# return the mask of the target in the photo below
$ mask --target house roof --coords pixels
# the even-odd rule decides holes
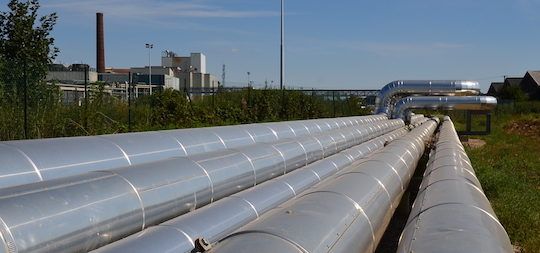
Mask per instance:
[[[487,94],[490,95],[495,95],[503,88],[504,84],[503,82],[492,82],[489,89]]]
[[[504,83],[510,86],[519,86],[521,82],[523,79],[523,77],[509,77],[505,78],[505,79]]]
[[[529,74],[536,83],[536,84],[540,86],[540,70],[534,71],[530,70],[526,72],[528,73],[526,74]]]

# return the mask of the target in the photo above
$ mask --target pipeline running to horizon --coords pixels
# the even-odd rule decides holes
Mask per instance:
[[[261,252],[375,252],[394,214],[412,187],[411,181],[416,170],[427,162],[421,185],[399,243],[398,252],[511,252],[512,248],[504,228],[498,220],[483,192],[450,118],[427,117],[421,114],[413,114],[413,110],[492,110],[497,102],[493,97],[480,96],[477,81],[395,81],[384,87],[379,95],[375,115],[216,127],[79,137],[0,142],[0,253],[39,252]]]

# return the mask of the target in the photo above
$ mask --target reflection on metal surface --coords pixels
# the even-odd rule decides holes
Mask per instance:
[[[487,96],[463,96],[459,97],[447,96],[413,96],[404,98],[395,103],[392,114],[392,118],[400,118],[405,119],[406,117],[410,117],[407,112],[414,109],[443,110],[493,110],[497,104],[497,100],[495,97]]]
[[[378,114],[384,113],[389,116],[392,114],[392,106],[399,98],[413,95],[436,96],[463,96],[478,95],[480,92],[480,88],[479,83],[474,81],[454,80],[399,80],[397,81],[393,81],[382,88],[376,100],[376,108],[375,113]]]
[[[424,150],[426,141],[431,137],[438,124],[438,120],[434,119],[426,122],[406,135],[388,144],[385,148],[366,159],[354,163],[348,168],[339,172],[337,176],[323,181],[306,192],[270,211],[255,221],[241,228],[224,239],[213,248],[212,252],[249,252],[256,248],[258,253],[275,252],[373,252],[377,245],[409,181],[418,161]]]
[[[174,157],[183,156],[238,147],[260,142],[270,142],[285,138],[311,134],[315,134],[334,129],[386,120],[385,116],[378,115],[355,117],[296,121],[259,124],[159,131],[93,136],[0,142],[0,156],[2,163],[0,163],[0,188],[84,173],[90,171],[103,170],[161,160]]]
[[[323,152],[330,150],[317,140],[319,136],[329,135],[336,141],[325,143],[331,147],[336,147],[335,152],[323,153],[328,156],[403,126],[403,120],[378,120],[385,117],[377,114],[376,117],[367,117],[378,121],[364,125],[345,127],[354,122],[341,120],[335,123],[341,128],[306,136],[287,138],[268,143],[261,143],[151,162],[93,172],[0,189],[0,218],[2,222],[1,234],[20,252],[32,251],[55,252],[77,252],[91,250],[139,231],[146,227],[157,224],[253,186],[260,182],[296,169],[322,157]],[[221,138],[223,142],[239,143],[241,132],[236,132],[233,138],[225,139]],[[135,147],[130,147],[126,155],[141,152]],[[107,144],[113,142],[101,137],[93,138]],[[211,131],[217,135],[220,131]],[[351,155],[344,158],[350,160]]]
[[[508,236],[498,220],[482,190],[470,161],[457,135],[452,121],[447,117],[443,122],[440,130],[439,139],[431,153],[421,186],[405,228],[400,239],[398,251],[403,253],[418,252],[513,252]]]
[[[255,220],[266,212],[301,193],[308,188],[344,169],[352,163],[383,147],[386,143],[407,133],[407,129],[401,128],[343,151],[339,153],[311,164],[247,190],[235,194],[195,211],[150,228],[119,241],[101,248],[95,251],[100,253],[111,252],[147,252],[150,246],[157,252],[191,252],[193,248],[193,239],[202,237],[213,243],[221,239],[235,230],[251,221]],[[402,122],[397,122],[399,126],[403,126]],[[390,120],[389,124],[394,124]]]
[[[417,114],[411,113],[410,122],[411,125],[414,126],[418,126],[420,125],[427,120],[424,116],[423,114]]]

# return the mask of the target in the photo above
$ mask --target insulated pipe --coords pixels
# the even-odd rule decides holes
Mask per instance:
[[[205,153],[114,169],[98,171],[7,188],[0,189],[0,233],[9,252],[26,252],[30,251],[53,252],[77,252],[91,250],[139,231],[148,226],[154,225],[255,185],[263,181],[286,173],[302,166],[403,126],[403,120],[387,120],[368,124],[359,127],[353,126],[312,135],[284,139],[271,143],[260,143],[242,147]]]
[[[404,230],[401,236],[397,252],[407,253],[412,252],[450,252],[454,253],[467,252],[501,252],[512,253],[513,249],[505,230],[498,220],[489,202],[484,193],[461,143],[450,118],[446,117],[440,129],[439,139],[431,153],[421,186]]]
[[[340,172],[337,177],[322,182],[303,194],[264,215],[254,222],[243,227],[224,239],[213,248],[211,252],[255,252],[262,253],[279,252],[283,253],[300,252],[373,252],[384,232],[405,190],[428,140],[436,129],[439,120],[434,119],[426,122],[403,137],[392,142],[383,149],[363,161],[353,164],[350,169]]]
[[[410,122],[411,120],[410,124],[414,126],[418,126],[422,124],[424,122],[428,120],[429,119],[425,118],[423,114],[413,114],[412,116],[411,114]]]
[[[93,253],[124,252],[192,252],[195,246],[194,241],[198,238],[205,238],[208,242],[213,243],[259,217],[269,210],[294,197],[312,186],[336,173],[352,163],[384,147],[385,143],[404,135],[408,132],[404,127],[343,151],[337,154],[316,162],[247,190],[235,194],[190,213],[165,222],[159,225],[148,228],[138,233],[98,249]]]
[[[445,96],[427,96],[415,97],[413,96],[404,98],[398,101],[394,106],[392,114],[392,118],[399,118],[404,119],[407,123],[409,120],[406,113],[413,109],[444,110],[493,110],[497,104],[497,100],[495,97],[487,96],[463,96],[459,97]]]
[[[479,83],[474,81],[452,80],[397,80],[399,81],[394,81],[384,86],[379,93],[376,99],[376,105],[375,114],[379,114],[384,113],[390,116],[392,111],[392,105],[399,97],[414,95],[423,95],[430,96],[434,95],[455,96],[459,96],[478,95],[480,92],[480,88]]]
[[[28,140],[0,142],[0,188],[78,174],[98,170],[109,169],[161,160],[173,157],[183,156],[238,147],[255,143],[275,141],[280,139],[318,133],[330,130],[379,121],[388,119],[380,115],[310,120],[217,127],[158,131],[93,136]]]

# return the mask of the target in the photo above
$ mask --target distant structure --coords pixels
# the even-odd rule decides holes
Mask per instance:
[[[98,74],[95,70],[91,68],[86,64],[74,64],[67,66],[67,67],[61,64],[50,64],[49,67],[49,71],[46,77],[46,81],[54,81],[65,84],[75,84],[80,85],[85,83],[85,78],[87,83],[90,83],[98,81]],[[85,71],[87,67],[88,71],[85,77]]]
[[[540,71],[528,71],[524,76],[520,84],[521,89],[527,94],[534,94],[539,92],[540,82]]]
[[[174,51],[167,50],[162,53],[161,66],[156,66],[134,67],[130,69],[132,73],[138,74],[138,83],[148,83],[148,77],[151,67],[152,79],[152,86],[162,86],[169,87],[193,93],[198,93],[202,94],[211,92],[220,85],[217,77],[206,72],[206,56],[201,53],[191,53],[190,56],[178,56]]]
[[[504,86],[505,83],[503,82],[492,82],[489,89],[487,93],[487,95],[493,96],[497,96],[497,94],[499,94]]]
[[[505,77],[504,82],[492,82],[488,91],[488,95],[496,96],[500,96],[502,91],[506,88],[519,88],[529,99],[540,100],[540,70],[534,71],[530,70],[525,73],[524,77]]]
[[[85,64],[74,64],[67,66],[60,64],[50,64],[46,80],[57,84],[64,93],[64,103],[70,103],[82,99],[84,92],[84,84],[94,84],[100,81],[104,86],[104,91],[114,95],[128,98],[130,90],[135,97],[145,94],[149,94],[151,89],[155,90],[172,89],[185,91],[191,96],[195,96],[214,93],[220,84],[216,76],[207,73],[206,62],[206,56],[199,52],[192,53],[188,56],[178,56],[175,52],[168,50],[164,51],[161,58],[161,66],[134,67],[122,69],[106,67],[105,62],[104,29],[104,18],[103,13],[96,13],[96,70]],[[149,84],[151,79],[151,87]]]
[[[103,13],[96,13],[96,54],[97,54],[96,58],[97,62],[96,64],[98,73],[105,73],[105,58],[104,37],[104,30],[103,17]]]
[[[206,56],[201,53],[193,53],[188,57],[183,57],[179,56],[174,52],[169,50],[165,50],[162,54],[161,62],[163,67],[176,68],[183,72],[203,73],[204,75],[206,72]]]
[[[222,71],[222,80],[221,85],[224,86],[225,86],[226,74],[226,66],[227,65],[223,64]]]
[[[165,89],[169,88],[173,89],[180,90],[179,79],[174,70],[174,68],[159,66],[151,66],[151,71],[152,75],[151,79],[152,83],[152,89],[155,90]],[[131,73],[135,76],[134,81],[139,87],[144,88],[148,88],[149,92],[149,79],[150,67],[147,66],[143,67],[133,67],[130,69]]]

